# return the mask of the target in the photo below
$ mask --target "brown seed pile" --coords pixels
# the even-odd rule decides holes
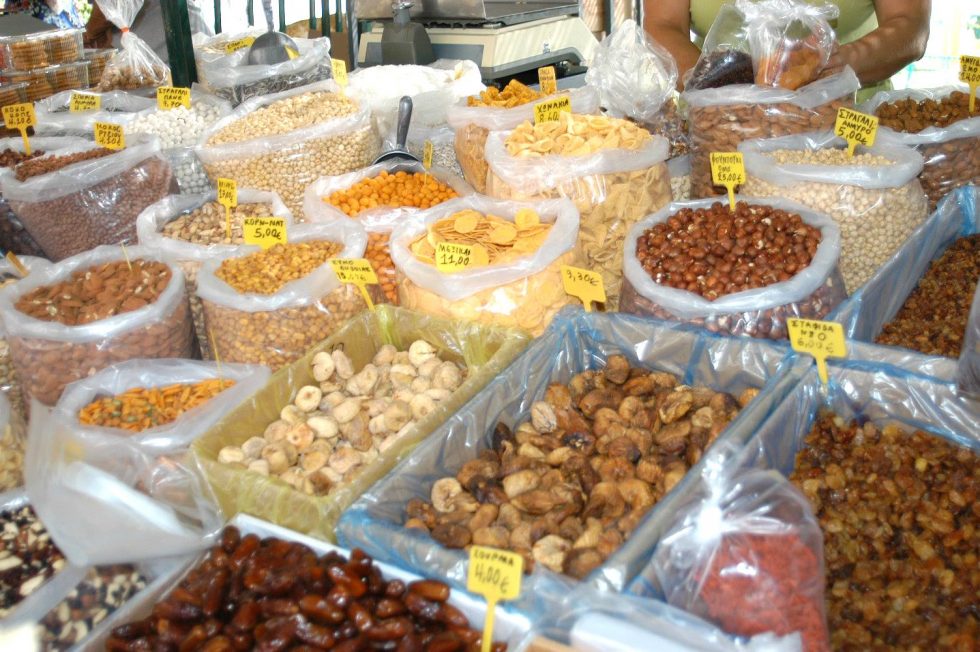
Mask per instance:
[[[880,125],[902,132],[917,133],[930,126],[945,127],[961,120],[975,117],[979,114],[969,112],[969,94],[956,91],[938,100],[928,99],[919,101],[909,98],[881,104],[875,111],[880,120]]]
[[[975,650],[980,640],[980,616],[977,611],[980,582],[980,461],[977,454],[922,431],[907,433],[896,426],[856,425],[832,414],[822,414],[807,437],[791,477],[809,499],[823,530],[828,616],[832,647],[837,650]]]
[[[910,348],[925,354],[959,357],[974,294],[980,278],[980,233],[960,238],[950,246],[940,258],[934,261],[893,320],[885,325],[875,342]]]
[[[56,171],[73,164],[89,160],[100,158],[111,155],[114,151],[104,148],[96,148],[86,151],[63,155],[50,156],[42,158],[32,158],[17,165],[15,169],[15,176],[17,180],[22,182],[33,177]]]

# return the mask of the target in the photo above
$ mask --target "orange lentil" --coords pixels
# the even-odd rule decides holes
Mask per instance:
[[[345,190],[337,191],[322,200],[331,204],[350,217],[355,217],[361,212],[382,206],[399,208],[403,207],[428,208],[458,196],[453,188],[430,175],[423,173],[399,171],[394,174],[384,171],[375,177],[364,179],[354,184]]]
[[[134,387],[118,395],[100,397],[79,410],[78,419],[84,425],[116,428],[134,432],[139,432],[173,422],[183,413],[208,401],[225,389],[234,385],[234,381],[214,378],[190,384],[177,384],[152,388]]]

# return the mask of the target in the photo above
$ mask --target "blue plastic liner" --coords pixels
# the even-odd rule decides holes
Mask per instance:
[[[464,588],[467,567],[465,551],[444,548],[425,533],[404,528],[406,505],[411,498],[429,499],[432,484],[441,477],[454,476],[464,462],[476,458],[480,451],[490,447],[490,436],[499,419],[512,428],[529,419],[531,403],[542,398],[550,382],[567,382],[578,372],[603,367],[607,355],[623,353],[635,364],[675,374],[685,383],[710,386],[737,395],[748,387],[762,388],[762,392],[728,427],[719,440],[746,441],[810,367],[812,361],[788,356],[789,346],[750,338],[725,337],[687,326],[619,314],[587,314],[578,309],[567,309],[558,314],[551,327],[502,373],[431,435],[413,453],[342,515],[337,531],[338,540],[344,547],[361,547],[378,560],[398,565]],[[674,500],[701,470],[697,464],[679,485],[651,510],[626,543],[586,580],[601,588],[619,591],[641,570],[673,511]],[[535,594],[566,593],[575,582],[539,566],[526,580],[520,601],[514,607],[535,612]],[[557,583],[558,588],[544,586]]]
[[[933,261],[944,253],[958,238],[980,232],[977,213],[980,191],[976,186],[965,186],[947,195],[936,210],[910,237],[899,251],[864,285],[826,319],[842,323],[848,338],[865,342],[873,342],[885,325],[894,318]],[[956,378],[956,363],[954,359],[922,354],[902,347],[875,345],[865,346],[855,345],[849,353],[849,358],[874,360],[945,381]]]
[[[729,455],[726,468],[754,468],[775,469],[788,477],[795,465],[795,458],[823,407],[845,419],[868,421],[881,425],[896,424],[910,431],[920,429],[980,452],[980,402],[958,394],[955,382],[944,382],[884,365],[863,361],[848,360],[828,364],[829,383],[825,388],[820,381],[815,367],[810,368],[799,383],[764,421],[745,445]],[[636,595],[661,598],[662,594],[652,567],[647,566],[629,586],[628,592]],[[678,496],[678,506],[690,503],[691,496]]]

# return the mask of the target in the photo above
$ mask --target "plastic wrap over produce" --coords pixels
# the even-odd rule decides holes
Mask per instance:
[[[15,489],[23,485],[23,467],[27,437],[26,426],[23,415],[14,413],[6,392],[0,392],[0,493]]]
[[[54,406],[67,385],[115,363],[135,358],[190,358],[192,346],[192,329],[183,274],[178,267],[168,265],[169,280],[150,303],[129,311],[78,325],[69,325],[56,321],[43,321],[23,313],[15,306],[22,297],[32,291],[67,281],[74,273],[94,269],[102,270],[96,282],[105,282],[104,271],[114,264],[118,275],[122,262],[131,261],[166,262],[160,254],[141,247],[126,248],[103,246],[32,273],[26,279],[0,291],[0,311],[10,347],[14,369],[23,384],[25,399],[36,398],[46,405]],[[106,292],[105,301],[119,301],[119,297]]]
[[[14,414],[26,421],[26,408],[21,383],[16,374],[12,360],[10,348],[5,329],[0,318],[0,394],[4,394],[9,401]],[[0,262],[0,288],[5,288],[18,282],[23,278],[8,258],[4,257]],[[24,256],[19,258],[20,262],[29,272],[43,269],[51,265],[48,261],[40,258]]]
[[[929,89],[910,89],[879,92],[860,107],[861,111],[882,118],[877,138],[880,143],[891,142],[914,147],[922,154],[925,162],[919,179],[930,201],[930,210],[936,207],[940,200],[956,188],[971,184],[980,184],[980,116],[970,116],[967,106],[969,89],[963,87],[948,86]],[[954,105],[962,117],[955,119]],[[887,117],[882,117],[888,104]],[[918,107],[912,111],[909,104]]]
[[[158,139],[147,136],[134,136],[128,139],[126,148],[106,156],[64,165],[64,156],[96,149],[95,144],[81,144],[40,159],[42,165],[49,158],[54,171],[39,173],[21,182],[11,174],[0,177],[0,186],[4,197],[30,234],[54,262],[89,250],[99,245],[136,243],[136,218],[145,207],[176,190],[176,184],[169,163],[162,157]],[[60,219],[52,220],[51,215],[58,215]]]
[[[192,442],[268,381],[270,372],[262,366],[171,360],[132,360],[115,365],[70,386],[48,418],[35,418],[27,456],[26,483],[28,496],[61,550],[72,563],[80,565],[125,563],[182,554],[205,547],[224,521],[216,502],[187,455]],[[81,423],[78,413],[93,401],[137,388],[160,388],[215,379],[232,384],[204,403],[185,411],[171,422],[137,432]]]
[[[785,89],[742,84],[686,91],[681,96],[682,102],[687,103],[692,143],[692,197],[699,198],[722,194],[725,188],[713,186],[709,160],[711,152],[735,151],[741,142],[752,139],[769,138],[833,128],[839,107],[853,105],[853,96],[861,85],[854,71],[848,67],[841,73],[812,82],[794,91]]]
[[[767,206],[801,216],[804,223],[820,230],[820,241],[808,265],[785,280],[759,287],[722,295],[713,300],[696,293],[657,282],[644,267],[638,249],[639,240],[655,225],[665,223],[682,209],[711,209],[716,203],[724,214],[729,207],[718,204],[716,199],[706,199],[675,203],[633,226],[624,242],[624,285],[621,309],[626,312],[672,320],[688,321],[718,332],[780,340],[786,338],[786,319],[792,317],[821,319],[833,310],[846,296],[837,266],[840,250],[840,231],[831,219],[792,201],[772,198],[765,200],[736,196],[740,204]]]
[[[125,91],[110,91],[102,93],[91,91],[64,91],[36,103],[37,124],[35,130],[39,135],[92,137],[94,122],[103,122],[124,125],[136,118],[139,113],[158,106],[154,98],[144,97]],[[81,111],[71,111],[72,97],[77,94],[92,95],[98,98],[99,109]]]
[[[961,391],[969,395],[980,396],[980,286],[977,287],[972,306],[969,321],[965,335],[963,349],[958,364],[957,383]]]
[[[691,166],[689,153],[667,160],[669,178],[670,178],[672,201],[676,202],[689,200],[691,197]]]
[[[980,224],[977,220],[977,206],[980,199],[980,189],[972,185],[956,190],[940,203],[938,208],[909,238],[901,249],[861,288],[828,317],[843,324],[847,338],[864,342],[874,342],[881,334],[885,325],[895,317],[932,263],[960,238],[980,233]],[[955,367],[949,360],[898,347],[869,345],[863,349],[870,360],[885,355],[885,360],[910,372],[931,375],[950,382],[955,376]],[[849,357],[856,357],[861,354],[856,349]],[[936,311],[950,307],[939,304]]]
[[[246,32],[232,35],[219,34],[196,49],[195,56],[200,84],[206,89],[236,106],[249,99],[285,91],[328,79],[331,75],[330,62],[330,42],[328,38],[306,39],[295,39],[299,56],[281,63],[269,65],[255,65],[246,63],[249,47],[245,45],[229,52],[226,48],[242,43],[244,39],[254,39],[261,31],[250,30]]]
[[[924,221],[928,213],[927,200],[917,179],[922,167],[922,157],[911,148],[899,145],[881,145],[857,149],[853,157],[846,152],[846,142],[828,131],[743,142],[738,148],[744,154],[747,180],[739,189],[746,195],[758,197],[779,197],[796,201],[833,218],[841,230],[841,254],[839,264],[846,288],[856,291],[899,249],[916,227]]]
[[[542,399],[551,383],[567,383],[579,372],[602,368],[610,355],[621,354],[632,364],[675,375],[685,385],[701,385],[737,395],[753,388],[762,390],[727,427],[720,438],[740,441],[751,435],[755,425],[770,412],[795,381],[783,365],[787,348],[749,339],[726,338],[693,329],[622,315],[585,314],[572,308],[558,316],[544,336],[533,341],[526,352],[461,411],[455,414],[409,457],[342,516],[337,537],[344,545],[361,546],[377,557],[407,568],[419,569],[461,587],[466,585],[466,552],[438,545],[428,533],[405,527],[409,501],[429,501],[435,481],[458,474],[462,466],[492,448],[498,421],[512,429],[529,420],[533,404]],[[619,591],[642,567],[674,509],[675,500],[698,475],[700,467],[696,462],[691,471],[640,520],[632,535],[586,578],[588,582]],[[537,610],[536,602],[571,588],[573,580],[538,565],[525,581],[521,599],[513,605],[519,609]]]
[[[485,385],[500,374],[526,346],[527,336],[517,331],[431,317],[391,306],[377,306],[373,312],[362,312],[297,361],[276,373],[267,385],[196,442],[192,447],[227,516],[243,511],[257,515],[278,524],[328,540],[334,540],[334,529],[341,512],[382,477],[440,424],[457,411]],[[249,439],[263,434],[269,425],[279,419],[284,406],[291,405],[302,387],[316,383],[312,362],[319,352],[341,351],[350,359],[352,370],[362,370],[388,344],[404,352],[417,340],[425,340],[444,359],[466,365],[467,376],[444,402],[396,439],[392,445],[364,464],[351,481],[336,485],[325,495],[310,495],[273,476],[263,476],[242,466],[228,465],[219,460],[220,453],[226,446],[241,446]]]
[[[197,275],[203,263],[213,258],[220,259],[254,249],[245,249],[243,232],[245,216],[284,218],[287,232],[293,227],[292,215],[275,193],[242,188],[238,190],[238,206],[231,211],[231,240],[227,235],[225,208],[217,205],[217,191],[188,195],[171,195],[148,207],[137,219],[137,233],[140,245],[159,253],[170,262],[180,267],[184,274],[197,340],[203,356],[207,359],[212,359],[210,339],[205,322],[203,306],[197,292]],[[174,237],[164,233],[165,227],[183,217],[187,222]]]
[[[532,202],[501,201],[478,195],[471,195],[441,204],[402,222],[392,234],[390,244],[391,257],[400,276],[398,281],[400,305],[432,315],[524,329],[535,335],[541,334],[558,310],[576,300],[564,292],[561,277],[561,265],[581,266],[583,259],[577,240],[579,232],[578,213],[571,202],[563,199]],[[497,216],[508,222],[516,222],[517,215],[525,209],[534,212],[544,225],[550,225],[543,241],[534,250],[508,260],[448,273],[439,270],[435,264],[419,259],[411,245],[420,239],[427,238],[431,226],[465,211]]]

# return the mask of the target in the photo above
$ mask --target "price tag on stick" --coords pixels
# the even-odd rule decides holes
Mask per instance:
[[[843,328],[840,323],[834,322],[793,318],[788,318],[787,325],[791,346],[795,351],[808,354],[815,358],[820,379],[825,385],[829,382],[826,362],[827,358],[838,358],[846,356],[847,350]]]
[[[102,122],[95,122],[93,127],[94,139],[97,145],[108,149],[117,150],[121,150],[125,148],[125,137],[122,125]]]
[[[481,652],[490,652],[491,648],[495,613],[495,608],[498,602],[512,600],[520,595],[524,558],[519,554],[488,547],[472,546],[470,549],[467,582],[467,590],[485,597],[487,601],[487,610],[482,639]]]
[[[287,230],[285,218],[275,217],[248,217],[243,220],[243,232],[245,244],[259,245],[262,249],[267,249],[277,244],[287,244]]]
[[[343,60],[331,58],[332,75],[334,80],[340,87],[343,93],[348,84],[348,77],[346,64]]]
[[[538,69],[538,76],[540,92],[544,95],[552,95],[558,92],[555,66],[547,66]]]
[[[29,271],[23,264],[20,260],[12,251],[8,251],[6,258],[11,264],[22,278],[26,277],[28,275]]]
[[[235,180],[224,178],[218,178],[217,183],[217,198],[219,203],[225,207],[226,221],[226,236],[230,242],[232,237],[231,218],[231,209],[237,207],[237,184]]]
[[[27,132],[28,127],[32,127],[36,125],[36,116],[33,103],[19,103],[5,106],[1,109],[6,128],[12,129],[18,129],[22,137],[26,154],[30,155],[32,151]]]
[[[185,87],[177,87],[167,86],[157,88],[157,102],[159,110],[170,110],[182,106],[190,110],[191,100],[190,89]]]
[[[224,47],[225,53],[230,54],[242,49],[250,47],[255,41],[255,37],[245,37],[245,38],[234,40],[227,43]]]
[[[70,99],[69,106],[69,111],[73,113],[97,110],[101,109],[101,97],[99,94],[80,92],[73,92]]]
[[[368,259],[330,259],[330,264],[341,283],[352,283],[357,285],[368,307],[373,310],[374,304],[366,288],[368,284],[376,285],[380,283]]]
[[[734,211],[736,206],[735,193],[736,187],[746,182],[746,176],[743,153],[738,152],[716,152],[710,154],[710,164],[713,184],[727,188],[730,205],[730,210]]]
[[[874,144],[879,123],[878,117],[862,113],[842,106],[838,112],[835,124],[835,134],[848,142],[848,155],[853,157],[856,146],[860,144],[869,147]]]
[[[426,172],[424,184],[427,189],[428,179],[429,181],[429,172],[432,166],[433,146],[431,140],[426,140],[424,144],[422,163]]]
[[[606,296],[601,275],[597,272],[592,271],[566,265],[562,265],[561,270],[563,286],[566,293],[581,300],[586,311],[592,312],[592,302],[601,303],[606,303]]]
[[[468,245],[446,242],[439,242],[436,246],[436,269],[442,273],[452,273],[465,270],[472,267],[487,265],[489,261],[489,256],[486,250],[478,244]]]
[[[559,120],[561,112],[571,112],[571,105],[569,95],[564,96],[541,102],[534,105],[534,121],[536,125],[545,122]]]
[[[980,87],[980,56],[961,55],[960,60],[960,68],[959,79],[967,84],[970,88],[969,107],[970,114],[976,110],[976,99],[978,87]]]

